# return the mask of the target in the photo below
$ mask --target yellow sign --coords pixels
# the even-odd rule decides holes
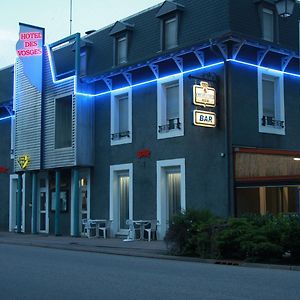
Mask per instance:
[[[25,170],[29,165],[30,163],[30,159],[29,155],[23,155],[19,157],[18,157],[17,161],[21,169]]]
[[[202,82],[204,81],[200,82],[200,85],[194,85],[193,88],[193,103],[196,105],[198,105],[206,107],[215,107],[216,105],[216,92],[214,88],[209,87],[207,82]]]
[[[198,126],[207,127],[216,127],[216,114],[212,112],[196,110],[194,110],[193,119],[193,121],[194,125]]]

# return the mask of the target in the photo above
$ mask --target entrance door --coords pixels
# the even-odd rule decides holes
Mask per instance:
[[[12,174],[14,175],[10,175],[10,188],[9,209],[9,231],[11,232],[16,231],[17,227],[17,207],[18,191],[17,186],[18,188],[18,175],[16,174]],[[25,174],[23,174],[22,177],[22,202],[21,206],[22,210],[21,215],[22,220],[21,223],[21,231],[25,233],[25,180]]]
[[[111,233],[115,234],[128,235],[128,226],[126,223],[126,219],[133,219],[133,164],[122,164],[120,165],[114,165],[110,166],[110,209],[109,218],[113,221],[111,225]]]
[[[181,177],[180,170],[181,169],[178,168],[174,169],[166,170],[167,188],[166,202],[167,210],[167,216],[166,220],[168,225],[172,217],[181,212]]]
[[[89,173],[87,172],[82,172],[80,173],[79,186],[79,223],[81,227],[81,233],[83,233],[84,229],[82,222],[83,219],[89,219],[90,217],[89,209],[90,203],[89,183]]]
[[[48,233],[49,231],[49,199],[48,184],[48,180],[46,176],[44,176],[39,178],[39,182],[38,211],[38,231],[42,233]]]
[[[185,194],[185,159],[162,160],[157,162],[157,213],[158,227],[157,229],[158,239],[162,240],[167,232],[169,225],[169,223],[173,216],[177,214],[186,209]]]
[[[119,230],[120,232],[125,230],[129,228],[125,221],[129,219],[129,174],[123,173],[125,174],[119,174],[118,178],[119,192],[118,203],[119,201]]]

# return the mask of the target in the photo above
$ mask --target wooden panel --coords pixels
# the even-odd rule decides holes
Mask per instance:
[[[235,154],[235,175],[236,179],[250,178],[269,177],[267,178],[275,177],[279,177],[290,176],[294,177],[299,175],[300,179],[300,161],[295,161],[293,156],[278,155],[274,155],[251,153],[239,153],[241,152]]]

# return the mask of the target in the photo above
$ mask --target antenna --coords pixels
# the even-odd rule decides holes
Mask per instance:
[[[70,35],[72,35],[72,0],[70,0]]]

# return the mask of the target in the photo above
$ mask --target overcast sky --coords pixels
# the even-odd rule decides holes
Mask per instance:
[[[15,45],[18,38],[19,26],[19,22],[31,24],[45,28],[46,38],[46,43],[51,43],[69,35],[70,29],[70,0],[1,0],[0,21],[0,69],[13,63],[15,56]],[[116,21],[163,2],[163,0],[72,0],[73,6],[73,12],[72,33],[79,32],[83,35],[85,31],[93,29],[99,29],[115,22]]]

